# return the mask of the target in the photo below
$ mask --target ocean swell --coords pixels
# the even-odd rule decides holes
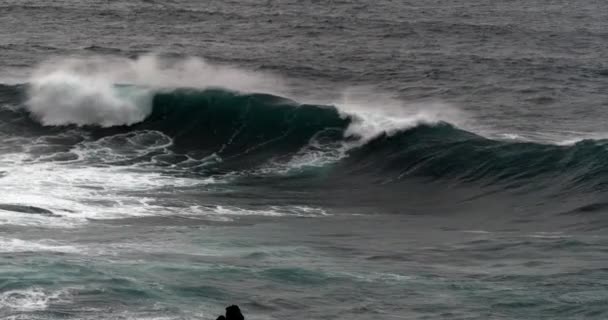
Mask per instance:
[[[152,86],[114,83],[114,78],[106,73],[93,72],[95,77],[83,76],[79,69],[61,68],[48,73],[36,75],[26,86],[1,85],[0,92],[4,104],[22,106],[15,108],[2,107],[2,126],[16,124],[50,136],[76,127],[80,133],[85,132],[86,138],[65,140],[73,145],[63,148],[76,155],[70,158],[85,159],[87,152],[96,156],[87,158],[119,164],[154,163],[208,176],[229,174],[270,176],[274,175],[315,174],[310,168],[322,168],[326,177],[374,176],[377,183],[395,183],[412,177],[518,187],[530,182],[542,188],[558,182],[561,188],[604,189],[608,176],[608,167],[605,163],[608,151],[604,140],[584,140],[568,145],[490,139],[458,126],[463,116],[453,108],[438,104],[414,105],[391,108],[383,101],[367,101],[363,104],[344,103],[324,104],[303,104],[278,95],[227,90],[211,85],[205,88]],[[22,115],[27,115],[44,126],[32,122]]]

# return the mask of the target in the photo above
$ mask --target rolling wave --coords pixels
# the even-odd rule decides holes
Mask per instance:
[[[556,145],[527,142],[493,140],[457,127],[446,120],[422,112],[411,113],[409,117],[389,120],[382,118],[382,123],[365,123],[377,121],[378,117],[365,118],[361,113],[349,113],[336,106],[301,104],[289,99],[269,94],[247,94],[221,89],[164,89],[151,92],[146,106],[134,104],[145,111],[137,110],[135,118],[122,115],[123,107],[118,114],[93,113],[72,113],[60,122],[56,116],[52,122],[40,114],[41,101],[36,101],[32,107],[31,86],[0,86],[2,102],[11,101],[22,108],[2,109],[0,116],[3,124],[20,125],[39,133],[45,129],[50,136],[71,127],[93,139],[85,143],[72,139],[64,139],[72,151],[93,146],[116,153],[134,153],[127,163],[141,162],[173,165],[208,175],[239,172],[256,175],[314,174],[320,168],[327,174],[346,179],[352,176],[375,176],[378,183],[395,183],[409,178],[448,179],[464,183],[496,184],[514,187],[532,183],[540,187],[558,183],[563,188],[589,188],[593,190],[604,190],[608,181],[608,143],[603,140],[583,140],[571,145]],[[124,97],[122,101],[143,101],[135,99],[148,89],[131,86],[115,86],[111,94]],[[25,97],[24,90],[29,90],[30,96],[24,107],[16,99]],[[51,107],[60,98],[54,91],[51,100],[45,102]],[[68,110],[88,99],[69,103]],[[117,119],[124,119],[124,123],[109,125]],[[108,101],[93,105],[95,109]],[[207,165],[190,165],[193,161]],[[42,122],[42,127],[32,119]]]

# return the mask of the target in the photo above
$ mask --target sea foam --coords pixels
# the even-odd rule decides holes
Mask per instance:
[[[43,125],[96,125],[104,127],[135,124],[142,121],[151,113],[153,93],[158,91],[176,88],[199,88],[222,87],[240,91],[255,91],[279,94],[283,85],[278,77],[227,66],[213,65],[200,58],[174,59],[163,59],[155,55],[148,55],[135,59],[112,57],[63,58],[49,60],[36,68],[29,80],[27,108]]]

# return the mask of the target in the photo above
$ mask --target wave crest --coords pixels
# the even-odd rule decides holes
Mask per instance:
[[[46,75],[34,78],[29,85],[27,106],[32,115],[44,125],[98,125],[104,127],[120,125],[131,125],[142,121],[150,114],[152,107],[151,102],[152,94],[149,90],[129,87],[125,88],[117,87],[110,81],[101,77],[89,77],[66,71],[57,71]]]

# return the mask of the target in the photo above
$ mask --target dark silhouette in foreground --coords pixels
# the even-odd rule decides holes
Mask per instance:
[[[244,320],[244,317],[241,312],[239,307],[237,305],[233,305],[226,308],[226,314],[225,316],[221,315],[216,319],[218,320]]]

